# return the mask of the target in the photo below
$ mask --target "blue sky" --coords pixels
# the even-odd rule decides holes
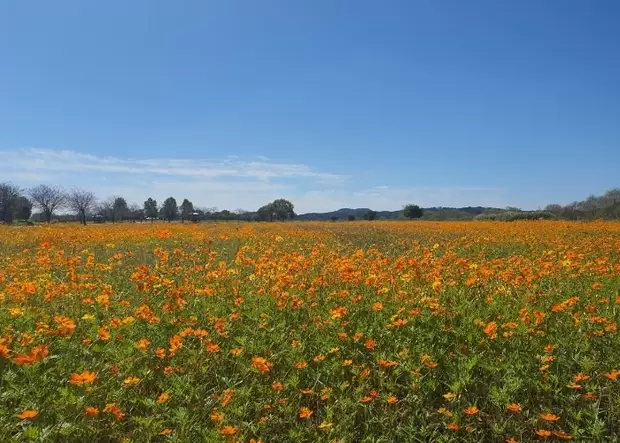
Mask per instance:
[[[150,196],[162,200],[170,195],[208,207],[253,209],[280,196],[291,199],[299,212],[330,210],[345,206],[396,210],[409,201],[425,206],[514,205],[530,209],[554,202],[565,203],[620,186],[620,2],[613,0],[430,0],[426,1],[298,0],[178,0],[105,0],[5,0],[0,2],[0,161],[8,163],[0,177],[25,187],[40,183],[87,187],[103,198],[115,194],[140,203]]]

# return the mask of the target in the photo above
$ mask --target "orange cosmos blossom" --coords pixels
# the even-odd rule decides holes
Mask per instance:
[[[90,417],[96,417],[99,413],[99,409],[94,407],[86,407],[85,410],[85,414]]]
[[[82,374],[77,373],[73,373],[69,382],[71,384],[79,386],[91,384],[97,379],[96,373],[86,370]]]
[[[219,352],[221,348],[220,347],[218,344],[212,343],[208,343],[206,346],[206,348],[207,352],[214,353],[215,353]]]
[[[168,428],[164,429],[158,434],[161,435],[168,435],[172,433],[172,429]]]
[[[614,381],[619,377],[620,377],[620,370],[615,370],[615,369],[605,374],[606,377],[611,380]]]
[[[224,420],[224,414],[221,414],[223,413],[217,411],[213,411],[210,415],[210,419],[215,423],[219,423]]]
[[[539,415],[541,419],[545,421],[549,421],[554,422],[559,420],[560,418],[560,417],[552,413],[542,413]]]
[[[157,398],[156,402],[159,404],[163,404],[166,403],[169,399],[170,395],[166,392],[164,392]]]
[[[150,341],[144,338],[142,339],[140,339],[136,345],[137,348],[143,351],[149,350],[148,349],[151,343]]]
[[[269,361],[262,357],[255,356],[253,357],[252,358],[252,366],[260,372],[264,374],[268,373],[274,364],[270,362]]]
[[[305,407],[301,407],[299,411],[299,418],[304,419],[311,417],[313,415],[313,411]]]
[[[562,431],[553,431],[553,435],[561,439],[566,440],[570,440],[572,439],[572,435]]]
[[[536,430],[535,433],[536,435],[542,438],[547,438],[551,436],[552,434],[552,432],[548,430],[540,429],[538,430]]]
[[[38,411],[36,410],[26,410],[16,416],[19,418],[23,420],[26,419],[30,419],[34,418],[38,415]]]
[[[516,403],[512,403],[506,406],[506,407],[510,412],[517,413],[522,411],[522,409],[520,405]]]
[[[480,410],[479,409],[477,406],[471,406],[467,408],[463,411],[463,412],[468,415],[474,415],[478,414]]]
[[[232,436],[236,435],[239,431],[238,429],[232,426],[225,426],[221,428],[220,428],[219,432],[221,435],[228,436]]]
[[[454,423],[451,423],[447,425],[448,429],[452,430],[453,431],[457,431],[461,429],[461,428],[458,424]]]

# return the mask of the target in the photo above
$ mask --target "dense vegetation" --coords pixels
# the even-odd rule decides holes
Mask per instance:
[[[93,442],[199,441],[280,442],[303,441],[352,442],[436,441],[449,442],[526,442],[541,439],[612,442],[620,432],[620,338],[617,329],[620,318],[620,225],[613,223],[535,222],[511,223],[356,222],[336,223],[53,225],[38,227],[0,227],[0,441]]]

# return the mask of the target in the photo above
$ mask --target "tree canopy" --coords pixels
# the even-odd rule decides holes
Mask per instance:
[[[409,204],[404,207],[404,215],[406,218],[413,219],[421,218],[423,215],[423,209],[421,208],[417,205],[411,204]]]

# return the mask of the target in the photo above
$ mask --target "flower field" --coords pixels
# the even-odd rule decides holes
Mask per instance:
[[[402,222],[292,223],[60,225],[0,228],[0,441],[105,442],[428,442],[618,441],[620,434],[620,227],[618,223],[520,222]]]

